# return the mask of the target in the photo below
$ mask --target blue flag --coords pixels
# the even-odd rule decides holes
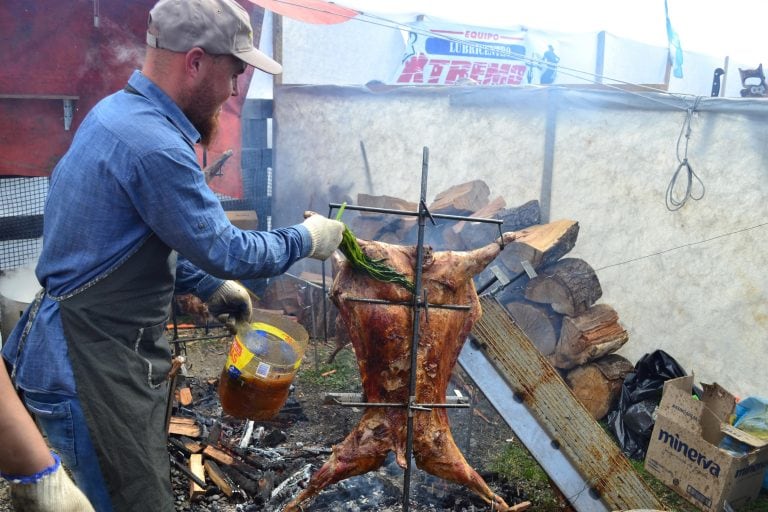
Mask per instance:
[[[683,61],[683,52],[678,35],[673,28],[669,17],[667,0],[665,0],[665,6],[666,28],[668,39],[670,58],[672,66],[673,75],[677,78],[683,78],[683,73],[682,67]]]

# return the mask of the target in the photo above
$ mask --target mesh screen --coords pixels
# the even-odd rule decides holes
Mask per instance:
[[[42,244],[43,212],[49,181],[48,177],[18,178],[0,177],[0,270],[10,270],[23,266],[32,262],[39,252]]]

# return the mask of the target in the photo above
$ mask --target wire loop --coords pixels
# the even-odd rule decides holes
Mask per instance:
[[[701,100],[701,96],[697,96],[694,100],[693,104],[686,109],[686,117],[679,134],[676,147],[676,153],[679,164],[668,185],[665,196],[666,205],[668,210],[673,211],[678,210],[684,206],[688,199],[699,200],[703,198],[705,193],[705,187],[702,181],[694,171],[688,160],[688,147],[692,131],[691,124],[692,119],[697,107]],[[676,196],[675,191],[679,188],[678,181],[681,177],[684,170],[686,182],[682,196]],[[699,194],[694,193],[694,180],[698,183],[700,190]],[[681,155],[681,143],[685,136],[685,141],[682,158]]]

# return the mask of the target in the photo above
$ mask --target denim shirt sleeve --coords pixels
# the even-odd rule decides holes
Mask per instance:
[[[175,294],[182,294],[191,293],[206,302],[210,297],[225,281],[215,277],[205,272],[194,265],[180,254],[177,259],[175,290]]]
[[[123,185],[147,226],[171,247],[197,268],[222,279],[241,279],[267,277],[282,274],[296,261],[307,256],[311,249],[311,238],[307,229],[301,224],[268,231],[241,230],[230,223],[218,199],[205,182],[192,148],[172,147],[145,153],[139,160]]]

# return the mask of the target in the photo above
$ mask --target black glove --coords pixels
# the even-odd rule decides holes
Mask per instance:
[[[214,292],[206,303],[210,314],[229,327],[232,331],[237,323],[249,322],[252,312],[252,305],[249,292],[244,286],[235,281],[227,280]]]

